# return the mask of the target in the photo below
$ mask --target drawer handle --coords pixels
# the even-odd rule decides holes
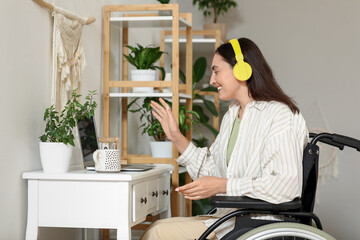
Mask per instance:
[[[168,195],[169,191],[168,193],[168,190],[164,191],[166,190],[163,190],[163,195]]]
[[[143,201],[146,205],[147,201],[147,198],[145,197],[146,198],[141,198],[141,201],[139,202],[143,203]]]
[[[152,196],[154,197],[154,196],[158,197],[158,191],[154,192],[152,192]]]

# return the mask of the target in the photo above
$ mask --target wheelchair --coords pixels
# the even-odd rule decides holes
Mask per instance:
[[[224,216],[218,220],[203,233],[198,240],[205,240],[208,235],[223,223],[230,219],[235,218],[235,228],[225,235],[221,240],[231,240],[235,239],[240,240],[290,239],[329,240],[336,239],[324,232],[319,218],[313,212],[318,177],[319,149],[317,145],[319,141],[333,146],[343,150],[345,146],[354,148],[360,152],[360,141],[349,137],[336,134],[324,133],[316,134],[310,133],[311,140],[304,149],[303,160],[303,178],[302,197],[286,203],[278,204],[272,204],[264,201],[242,196],[215,196],[210,198],[210,203],[216,208],[241,208]],[[279,215],[283,216],[284,221],[252,219],[251,214],[272,215]],[[312,227],[314,222],[316,227]]]

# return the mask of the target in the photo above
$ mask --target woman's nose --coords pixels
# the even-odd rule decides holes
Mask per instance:
[[[215,77],[213,73],[212,72],[210,79],[210,84],[213,85],[215,84]]]

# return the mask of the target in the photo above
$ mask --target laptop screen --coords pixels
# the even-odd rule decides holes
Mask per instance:
[[[96,132],[95,124],[93,115],[90,119],[89,119],[85,117],[82,119],[78,121],[78,127],[81,146],[81,148],[83,159],[83,163],[85,168],[87,167],[91,167],[95,166],[95,164],[93,160],[93,154],[98,148],[98,140]]]

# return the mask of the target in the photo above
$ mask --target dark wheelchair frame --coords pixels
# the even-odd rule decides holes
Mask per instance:
[[[303,160],[303,178],[302,197],[289,202],[278,204],[272,204],[264,201],[241,196],[215,196],[210,198],[210,202],[215,208],[239,208],[242,210],[237,210],[226,215],[219,219],[202,234],[198,240],[205,240],[208,235],[224,222],[235,217],[235,227],[221,239],[224,240],[230,240],[235,239],[255,228],[269,224],[276,223],[280,221],[272,220],[260,220],[251,218],[251,214],[272,215],[280,215],[284,217],[284,222],[290,222],[303,224],[312,226],[313,221],[318,229],[322,230],[322,225],[319,218],[313,213],[318,177],[319,151],[319,147],[317,144],[319,141],[333,146],[343,150],[345,146],[354,148],[360,151],[360,141],[346,136],[336,134],[324,133],[316,134],[310,133],[311,140],[304,149]]]

